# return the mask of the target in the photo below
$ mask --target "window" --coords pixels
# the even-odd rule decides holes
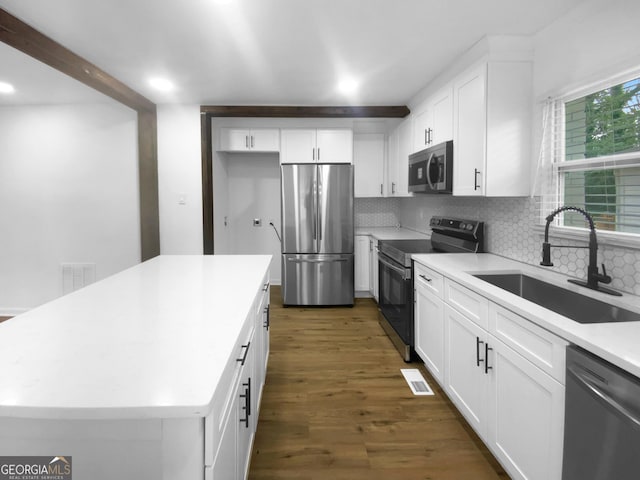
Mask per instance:
[[[585,209],[593,218],[597,229],[636,234],[640,234],[640,77],[636,77],[577,97],[561,99],[550,103],[549,111],[552,133],[551,162],[554,197],[545,199],[547,214],[550,200],[555,206],[570,205]],[[558,225],[569,227],[585,227],[584,216],[574,212],[566,212],[558,218]]]

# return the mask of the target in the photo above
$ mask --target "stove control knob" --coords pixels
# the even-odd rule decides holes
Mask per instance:
[[[466,226],[467,230],[472,230],[474,228],[472,224],[467,224]]]
[[[461,230],[465,230],[467,228],[467,224],[466,224],[462,222],[461,221],[459,229],[460,228]]]

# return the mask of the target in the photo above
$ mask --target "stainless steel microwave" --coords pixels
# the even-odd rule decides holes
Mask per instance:
[[[409,156],[408,189],[411,192],[422,193],[429,193],[452,194],[453,162],[453,141],[447,141],[412,154]]]

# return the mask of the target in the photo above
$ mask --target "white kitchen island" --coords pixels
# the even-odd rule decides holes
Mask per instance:
[[[271,257],[266,255],[160,256],[0,324],[0,455],[72,456],[74,480],[127,479],[232,479],[245,477],[268,356],[268,271]]]

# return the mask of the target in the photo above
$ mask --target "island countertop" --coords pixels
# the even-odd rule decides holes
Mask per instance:
[[[159,256],[25,313],[0,325],[0,417],[71,419],[109,419],[203,417],[207,414],[216,387],[256,296],[263,287],[271,259],[269,255],[211,255],[207,256]]]

